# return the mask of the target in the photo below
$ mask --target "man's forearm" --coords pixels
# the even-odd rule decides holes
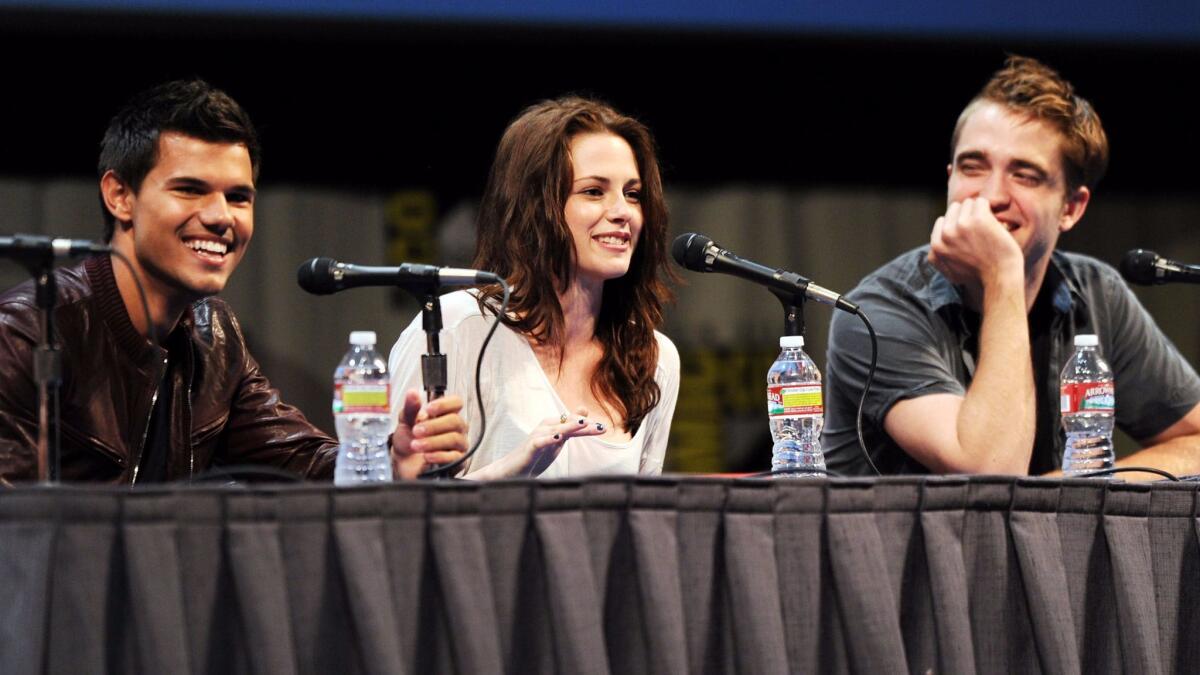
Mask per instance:
[[[979,339],[979,356],[976,370],[957,417],[957,433],[965,470],[976,473],[1024,474],[1028,470],[1036,427],[1035,394],[1024,285],[1008,279],[984,289],[982,322]]]
[[[1116,462],[1116,466],[1127,467],[1143,466],[1155,468],[1166,471],[1176,476],[1200,474],[1200,434],[1194,434],[1174,438],[1159,444],[1147,447]],[[1161,480],[1162,476],[1150,473],[1124,472],[1119,475],[1123,480]]]

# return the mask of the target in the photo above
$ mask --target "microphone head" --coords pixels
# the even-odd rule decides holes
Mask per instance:
[[[1128,282],[1143,285],[1156,285],[1163,281],[1158,275],[1155,263],[1160,258],[1155,252],[1142,249],[1135,249],[1128,252],[1121,261],[1119,268],[1124,279]]]
[[[705,272],[711,271],[705,263],[705,255],[708,248],[712,243],[711,239],[703,235],[695,233],[686,233],[677,237],[674,241],[671,248],[672,257],[681,266],[692,271]]]
[[[317,257],[303,262],[297,271],[297,282],[302,289],[310,293],[318,295],[331,294],[341,289],[340,285],[334,277],[332,271],[337,262],[333,258],[323,257]]]

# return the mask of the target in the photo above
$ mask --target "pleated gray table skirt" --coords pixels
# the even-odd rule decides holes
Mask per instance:
[[[1196,672],[1200,667],[1200,530],[1196,484],[1123,485],[1096,481],[978,478],[789,481],[613,478],[579,482],[417,483],[348,491],[319,487],[130,490],[83,488],[24,488],[0,491],[0,673],[424,673],[647,673],[930,672],[959,673]]]

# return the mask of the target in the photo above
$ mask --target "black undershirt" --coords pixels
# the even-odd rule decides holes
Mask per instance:
[[[1052,330],[1054,314],[1053,294],[1062,279],[1052,264],[1047,269],[1041,288],[1028,317],[1035,394],[1036,420],[1034,446],[1029,469],[1031,475],[1039,475],[1059,468],[1059,458],[1055,457],[1057,426],[1057,416],[1044,413],[1051,404],[1057,404],[1057,399],[1052,402],[1046,400],[1047,383],[1050,373],[1050,356],[1053,344]],[[979,337],[982,315],[966,308],[964,317],[970,336],[966,346],[977,363],[979,359]]]
[[[172,370],[174,366],[172,359],[168,359],[166,369],[159,384],[157,396],[153,407],[148,425],[137,477],[138,483],[149,482],[162,482],[167,480],[168,459],[171,452],[170,418],[172,386]]]

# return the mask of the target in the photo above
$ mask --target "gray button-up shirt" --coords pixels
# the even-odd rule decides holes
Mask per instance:
[[[1137,440],[1157,435],[1189,412],[1200,400],[1200,378],[1161,331],[1112,267],[1084,255],[1055,251],[1051,259],[1059,281],[1052,294],[1051,342],[1047,378],[1034,384],[1042,389],[1042,404],[1037,411],[1039,423],[1048,420],[1058,429],[1059,373],[1072,352],[1076,333],[1097,333],[1101,349],[1115,376],[1117,425]],[[927,263],[927,246],[905,253],[864,279],[848,296],[864,310],[876,329],[879,344],[878,367],[864,410],[863,431],[874,462],[883,474],[928,473],[928,469],[904,452],[882,428],[889,409],[899,401],[936,393],[964,395],[974,375],[975,361],[968,347],[974,337],[960,290]],[[871,472],[859,446],[854,423],[870,361],[870,338],[858,317],[834,312],[827,358],[826,420],[822,442],[829,469],[848,475],[865,475]],[[1039,472],[1060,467],[1064,437],[1058,432],[1051,447],[1035,446],[1029,470]]]

